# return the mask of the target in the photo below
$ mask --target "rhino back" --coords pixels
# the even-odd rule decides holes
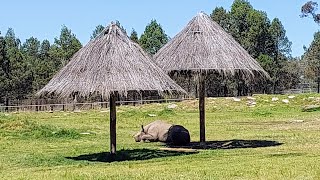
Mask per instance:
[[[172,125],[172,124],[167,123],[160,120],[158,120],[146,125],[144,129],[146,133],[151,134],[155,139],[156,140],[163,142],[165,142],[167,139],[168,135],[168,131]]]

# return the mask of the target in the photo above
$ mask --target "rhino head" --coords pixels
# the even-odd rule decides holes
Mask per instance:
[[[141,126],[141,131],[139,132],[135,135],[134,134],[134,138],[136,142],[140,142],[141,141],[141,137],[147,133],[144,132],[144,128],[142,124]]]

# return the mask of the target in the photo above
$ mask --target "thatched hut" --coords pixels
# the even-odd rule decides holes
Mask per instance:
[[[205,76],[208,71],[213,71],[225,74],[241,76],[245,78],[251,78],[258,74],[268,78],[268,75],[259,64],[258,62],[249,55],[247,51],[226,32],[206,14],[201,12],[190,21],[185,28],[163,47],[154,55],[154,61],[163,69],[168,72],[184,72],[189,71],[199,76],[199,91],[200,129],[200,142],[205,143],[205,103],[204,99],[205,93]]]
[[[152,62],[152,61],[139,45],[130,40],[116,24],[112,23],[107,27],[94,39],[74,54],[69,63],[58,72],[50,81],[46,86],[37,93],[39,95],[54,94],[62,98],[69,97],[76,93],[79,96],[88,97],[94,94],[99,94],[110,100],[110,149],[111,153],[116,153],[116,108],[115,101],[118,96],[126,96],[129,92],[136,91],[140,92],[147,91],[155,91],[161,94],[164,92],[172,93],[173,92],[185,92],[182,88],[175,83],[164,71]]]

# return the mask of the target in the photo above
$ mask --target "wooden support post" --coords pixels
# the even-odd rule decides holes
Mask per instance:
[[[116,154],[116,99],[117,97],[115,93],[111,93],[113,94],[110,94],[110,100],[109,98],[110,104],[110,136],[110,153],[112,154]]]
[[[199,104],[200,122],[200,144],[201,146],[205,145],[205,112],[205,77],[201,74],[199,74]]]
[[[316,80],[317,84],[317,93],[320,93],[320,70],[318,70],[318,76]]]

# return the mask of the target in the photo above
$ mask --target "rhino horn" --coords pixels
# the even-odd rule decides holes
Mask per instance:
[[[144,132],[144,128],[142,124],[141,127],[141,129],[142,127],[141,132]]]

